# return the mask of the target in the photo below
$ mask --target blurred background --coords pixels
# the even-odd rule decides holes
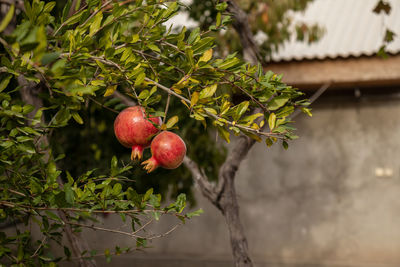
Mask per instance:
[[[256,266],[400,266],[400,140],[400,39],[387,33],[400,34],[400,1],[381,2],[374,0],[316,0],[307,2],[301,8],[282,11],[282,16],[290,20],[287,37],[268,33],[267,23],[274,19],[274,1],[239,1],[251,19],[256,20],[252,25],[256,38],[264,52],[266,70],[282,73],[284,81],[303,90],[311,97],[316,92],[322,93],[312,105],[313,118],[301,114],[294,119],[300,138],[292,143],[287,151],[277,145],[267,149],[263,144],[255,146],[241,166],[236,182],[238,192],[241,215],[249,243],[249,248]],[[198,191],[193,191],[198,206],[204,209],[204,214],[179,229],[172,236],[153,242],[154,247],[141,254],[120,257],[135,257],[134,266],[231,266],[231,251],[228,233],[224,220],[215,207],[209,204]],[[172,20],[175,27],[203,25],[213,15],[204,7],[203,16],[192,14],[203,7],[191,6],[191,13],[183,13]],[[231,39],[225,38],[229,48],[238,45]],[[167,229],[166,225],[157,225],[156,230]],[[233,33],[228,30],[220,34],[225,37]],[[382,9],[378,12],[372,11],[380,5]],[[252,12],[268,10],[251,16]],[[281,35],[286,34],[282,27]],[[96,241],[104,240],[97,236]],[[298,4],[302,1],[291,1]]]

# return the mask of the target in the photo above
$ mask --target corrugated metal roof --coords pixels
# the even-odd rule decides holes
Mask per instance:
[[[326,32],[319,42],[309,45],[304,42],[297,42],[293,39],[289,42],[284,43],[279,52],[272,55],[272,61],[285,61],[309,59],[321,59],[353,56],[358,57],[364,55],[370,56],[376,54],[383,43],[383,39],[387,26],[398,35],[394,39],[387,47],[387,52],[396,54],[400,52],[400,0],[389,0],[392,9],[389,15],[379,14],[372,12],[378,0],[316,0],[308,6],[305,12],[292,14],[295,21],[310,23],[316,23],[325,28]]]

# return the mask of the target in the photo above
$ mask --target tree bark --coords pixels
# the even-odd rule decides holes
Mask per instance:
[[[232,24],[236,32],[238,33],[242,47],[243,51],[243,57],[245,61],[249,62],[254,65],[261,61],[261,57],[259,51],[259,49],[256,43],[248,22],[248,18],[246,13],[240,8],[234,0],[224,0],[227,2],[228,6],[227,10],[231,13],[234,19]]]
[[[242,135],[239,139],[233,150],[229,154],[225,162],[222,166],[219,172],[219,185],[217,189],[217,206],[223,215],[227,224],[230,236],[231,247],[234,260],[235,267],[252,267],[253,265],[248,249],[248,244],[244,229],[240,219],[239,210],[235,186],[235,176],[240,164],[256,141],[246,136]],[[233,26],[239,36],[242,46],[244,59],[254,65],[258,63],[260,59],[260,55],[251,30],[249,26],[247,15],[233,0],[225,0],[228,4],[228,10],[233,16]]]
[[[240,136],[233,150],[229,154],[225,162],[221,167],[219,174],[219,181],[224,183],[218,195],[217,200],[217,206],[223,215],[227,224],[230,236],[231,245],[235,266],[240,267],[249,267],[253,266],[251,259],[249,255],[247,239],[240,218],[235,185],[235,176],[240,164],[247,155],[252,146],[254,145],[255,141],[245,136]]]
[[[237,201],[236,193],[233,179],[227,179],[225,189],[220,204],[220,209],[225,219],[229,231],[231,247],[234,260],[235,267],[249,267],[253,266],[252,262],[249,255],[247,239],[245,234],[244,229],[240,220],[239,211],[239,207]]]

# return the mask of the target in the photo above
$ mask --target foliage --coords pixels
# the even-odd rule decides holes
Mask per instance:
[[[385,29],[385,33],[383,39],[383,43],[380,48],[377,54],[379,56],[383,58],[388,58],[388,56],[386,52],[387,47],[394,39],[396,35],[397,34],[391,30],[388,25],[384,25]],[[372,11],[377,14],[389,15],[392,9],[392,8],[389,2],[381,0],[379,0],[376,5]]]
[[[308,113],[307,100],[297,100],[303,94],[280,81],[282,77],[269,72],[264,73],[263,68],[245,63],[233,54],[218,59],[213,52],[215,44],[210,32],[197,29],[188,33],[185,28],[173,33],[162,24],[178,12],[179,2],[157,1],[125,1],[121,2],[90,0],[80,6],[71,7],[71,1],[67,2],[61,15],[53,16],[51,12],[56,2],[25,1],[25,12],[18,17],[18,25],[12,34],[7,36],[0,33],[1,51],[0,85],[1,141],[0,160],[1,220],[23,220],[26,224],[37,222],[44,238],[36,242],[28,230],[11,235],[1,234],[1,245],[0,257],[7,258],[10,262],[30,265],[52,263],[71,257],[70,249],[65,247],[65,256],[51,256],[48,244],[50,239],[60,244],[66,226],[116,232],[96,226],[96,214],[119,214],[122,220],[131,219],[133,231],[125,234],[137,240],[132,249],[145,247],[145,241],[157,237],[140,234],[152,218],[158,220],[162,214],[170,214],[184,221],[198,213],[184,214],[185,196],[180,194],[175,202],[164,208],[160,204],[161,197],[151,189],[140,195],[131,185],[138,166],[131,163],[121,165],[113,156],[108,174],[102,165],[99,171],[83,169],[87,162],[81,162],[82,174],[68,172],[57,164],[65,157],[72,161],[76,160],[62,144],[71,140],[62,137],[75,128],[82,133],[94,127],[106,127],[101,138],[114,138],[108,125],[103,126],[98,114],[92,117],[93,113],[116,112],[124,108],[114,94],[119,91],[146,109],[147,113],[163,117],[165,122],[160,128],[178,130],[177,126],[184,122],[193,128],[185,137],[190,151],[192,142],[196,145],[199,126],[214,129],[224,141],[230,142],[230,135],[247,135],[258,141],[264,140],[268,146],[279,141],[287,149],[287,141],[296,138],[289,116],[297,107]],[[36,97],[42,102],[41,108],[30,105],[24,97],[24,79],[32,84],[29,89],[38,93]],[[14,7],[0,24],[1,32],[13,18]],[[215,27],[225,26],[229,19],[216,22]],[[231,98],[234,92],[245,96],[239,100]],[[94,158],[101,157],[93,146]],[[104,146],[99,138],[94,145]],[[75,11],[72,16],[68,15],[71,8]],[[72,145],[79,146],[82,139]],[[122,253],[119,247],[114,254]],[[110,257],[109,249],[105,256]]]
[[[74,177],[90,169],[96,168],[101,173],[107,171],[108,166],[102,162],[109,163],[114,154],[125,163],[130,161],[129,149],[120,145],[114,136],[112,124],[118,111],[126,107],[118,98],[110,98],[104,104],[114,103],[114,113],[93,102],[88,102],[87,107],[82,107],[83,111],[82,116],[83,121],[88,122],[81,125],[75,122],[71,122],[60,132],[53,132],[51,142],[53,150],[60,154],[69,155],[57,162],[59,167],[70,172]],[[179,131],[180,135],[190,147],[188,155],[200,165],[210,179],[216,180],[219,167],[225,159],[226,149],[216,142],[215,138],[205,131],[201,123],[190,118],[180,116]],[[142,192],[151,187],[165,198],[176,198],[180,193],[185,193],[188,201],[192,207],[196,204],[193,191],[193,180],[190,172],[185,167],[172,170],[167,170],[160,168],[149,174],[141,168],[139,163],[133,163],[131,178],[136,191]],[[177,101],[171,98],[171,107],[169,113],[172,117],[184,113],[186,108]],[[144,158],[150,158],[150,150],[146,149],[144,153]],[[166,105],[166,98],[160,100],[160,105]],[[101,95],[93,99],[101,102],[103,98]]]
[[[297,41],[302,41],[310,43],[318,41],[322,37],[324,30],[316,24],[311,24],[303,22],[295,22],[292,17],[293,12],[300,12],[305,10],[307,5],[314,0],[286,0],[282,1],[268,0],[238,0],[237,3],[243,11],[247,14],[249,21],[249,25],[253,35],[264,36],[260,38],[260,51],[262,55],[266,60],[270,60],[271,54],[279,50],[280,46],[294,36]],[[217,4],[215,0],[193,0],[190,5],[189,14],[194,20],[199,22],[201,29],[214,31],[218,25],[218,21],[228,20],[227,14],[223,11],[223,7],[226,7],[226,3]],[[241,50],[240,40],[235,31],[232,27],[226,27],[226,31],[222,32],[215,32],[217,39],[220,43],[219,47],[225,49],[229,52]],[[226,53],[224,50],[221,54]]]

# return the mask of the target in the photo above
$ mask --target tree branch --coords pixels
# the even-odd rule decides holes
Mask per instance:
[[[232,14],[234,19],[232,24],[239,36],[243,50],[243,55],[244,59],[254,65],[258,64],[258,61],[262,61],[261,58],[258,47],[255,42],[254,37],[250,28],[248,20],[247,15],[237,4],[234,0],[224,0],[228,5],[228,9],[227,7],[228,12]]]
[[[187,156],[185,156],[183,163],[188,169],[191,173],[195,181],[198,185],[200,189],[200,190],[205,197],[215,205],[217,204],[217,195],[215,191],[216,187],[212,184],[209,181],[203,170],[199,167],[197,163],[192,160]]]

